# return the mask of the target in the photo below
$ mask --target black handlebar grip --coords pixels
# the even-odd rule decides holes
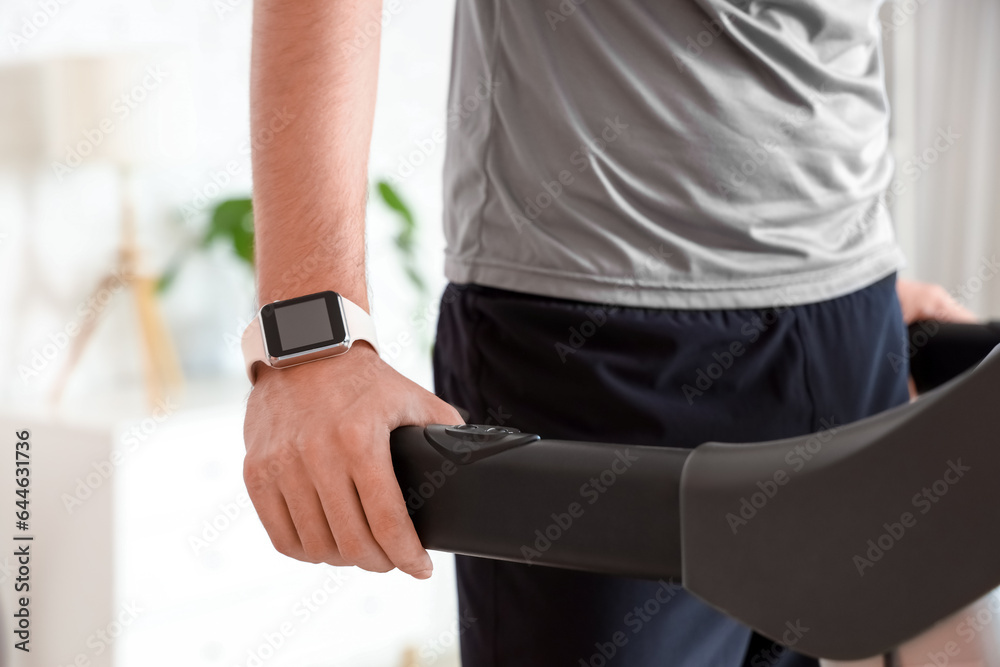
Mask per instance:
[[[546,440],[511,429],[471,425],[456,427],[433,425],[426,428],[411,426],[396,429],[391,435],[392,462],[412,520],[425,548],[467,555],[649,579],[679,577],[681,572],[679,509],[680,474],[690,451],[681,449]]]
[[[1000,343],[1000,321],[971,324],[940,322],[932,320],[914,322],[909,327],[906,355],[909,359],[911,375],[919,393],[925,393],[960,375],[976,365]],[[900,355],[899,362],[904,358]]]

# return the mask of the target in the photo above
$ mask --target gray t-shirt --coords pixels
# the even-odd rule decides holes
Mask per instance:
[[[815,302],[853,292],[893,272],[903,261],[881,196],[892,178],[893,162],[888,150],[888,111],[876,0],[457,0],[444,180],[446,275],[450,280],[586,301],[661,308],[734,308]]]

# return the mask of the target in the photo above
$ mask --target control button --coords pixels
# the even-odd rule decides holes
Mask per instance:
[[[426,426],[424,433],[427,440],[440,454],[460,464],[471,463],[503,451],[539,440],[540,436],[533,434],[526,434],[512,428],[465,424],[452,426],[435,424]]]
[[[506,434],[517,433],[521,432],[517,429],[506,427],[498,427],[490,426],[485,429],[485,433],[499,433]]]

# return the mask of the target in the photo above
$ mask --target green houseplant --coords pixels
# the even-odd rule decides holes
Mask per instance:
[[[203,232],[176,254],[157,281],[157,291],[162,292],[168,290],[186,261],[196,252],[203,251],[216,244],[224,244],[241,263],[245,263],[252,273],[254,269],[254,231],[252,198],[242,197],[219,201],[211,210],[208,223]],[[393,239],[394,245],[398,253],[398,264],[410,285],[418,295],[414,311],[423,312],[429,295],[427,284],[423,277],[418,259],[416,239],[418,224],[411,207],[387,180],[377,180],[373,186],[373,195],[392,212],[397,225]],[[422,340],[422,345],[430,350],[430,340]]]

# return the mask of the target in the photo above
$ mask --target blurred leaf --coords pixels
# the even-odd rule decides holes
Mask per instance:
[[[252,202],[249,198],[222,201],[213,211],[209,227],[202,242],[203,247],[217,239],[222,238],[229,241],[237,255],[245,261],[252,267],[254,262],[253,255],[253,244],[254,240]]]
[[[158,279],[155,286],[155,290],[157,293],[161,293],[168,289],[176,277],[179,271],[180,263],[171,264]]]
[[[405,271],[413,284],[422,292],[426,290],[426,285],[419,273],[413,266],[406,266]]]
[[[411,283],[421,292],[426,292],[426,284],[418,269],[419,263],[418,258],[415,253],[416,249],[415,239],[417,228],[416,221],[409,207],[391,184],[384,180],[379,180],[375,186],[382,201],[392,210],[397,213],[401,228],[394,238],[394,243],[403,256],[403,268]]]
[[[214,242],[221,241],[231,246],[235,254],[252,268],[254,264],[253,250],[254,246],[254,235],[252,202],[251,198],[238,198],[220,202],[213,209],[208,226],[197,245],[202,248],[206,248]],[[194,248],[188,247],[176,256],[156,282],[156,291],[162,292],[168,289],[173,283],[183,264],[188,258]]]
[[[393,187],[387,181],[381,180],[377,182],[377,188],[380,195],[384,202],[393,210],[399,213],[404,223],[404,233],[411,233],[415,230],[416,224],[412,214],[409,208],[402,200]]]

